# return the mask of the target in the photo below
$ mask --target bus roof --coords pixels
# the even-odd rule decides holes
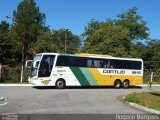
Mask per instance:
[[[87,57],[91,56],[98,57],[113,57],[110,55],[105,55],[99,54],[95,54],[83,53],[77,53],[79,54],[75,54],[75,55]]]
[[[138,58],[128,58],[114,57],[110,55],[106,55],[96,54],[82,53],[73,54],[61,53],[39,53],[35,55],[59,55],[72,56],[86,57],[102,58],[107,59],[105,58],[112,59],[117,59],[126,60],[130,60],[143,61],[142,59]]]

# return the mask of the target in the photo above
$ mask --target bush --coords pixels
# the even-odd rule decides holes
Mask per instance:
[[[160,82],[160,70],[155,70],[153,76],[153,82],[156,82],[154,83],[159,84]],[[149,82],[150,82],[151,78],[151,71],[147,70],[145,70],[144,73],[144,82],[142,83],[146,83],[145,84]]]
[[[14,82],[19,82],[20,80],[20,76],[21,70],[20,69],[20,65],[17,65],[13,67],[12,65],[12,67],[7,65],[3,66],[2,67],[2,77],[0,82],[2,83],[11,82],[16,83]]]
[[[20,82],[21,70],[21,65],[17,64],[19,65],[9,66],[11,65],[3,65],[2,68],[2,76],[0,80],[0,83],[19,83]],[[23,82],[26,81],[27,81],[28,71],[29,70],[25,70],[24,73]]]

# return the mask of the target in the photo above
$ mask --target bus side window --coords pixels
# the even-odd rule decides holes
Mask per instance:
[[[68,58],[66,57],[68,56],[58,56],[56,66],[68,66],[69,62]]]
[[[83,58],[79,58],[80,64],[81,62],[81,67],[87,67],[87,58],[83,57],[85,58],[81,57]]]
[[[106,59],[105,59],[103,63],[104,64],[104,68],[110,68],[110,60]]]
[[[116,61],[112,59],[111,61],[110,59],[110,64],[109,68],[115,68],[114,64],[116,64]]]
[[[87,60],[87,67],[90,67],[91,65],[91,61],[89,60]]]
[[[95,59],[93,61],[93,66],[94,68],[98,68],[99,65],[98,64],[99,61]]]
[[[102,60],[100,60],[99,65],[100,68],[104,68],[104,61]]]

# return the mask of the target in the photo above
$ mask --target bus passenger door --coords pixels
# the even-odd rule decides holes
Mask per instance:
[[[38,75],[38,77],[50,77],[50,75],[52,71],[54,61],[55,57],[55,55],[44,55],[40,63]]]

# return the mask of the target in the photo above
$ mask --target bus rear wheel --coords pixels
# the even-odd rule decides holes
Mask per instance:
[[[61,79],[57,80],[57,81],[55,85],[56,88],[59,89],[64,89],[66,85],[65,82],[65,81],[66,80]]]
[[[125,89],[130,87],[130,83],[129,80],[125,80],[123,83],[123,88],[125,88]]]
[[[114,84],[114,88],[121,88],[121,81],[119,80],[115,80]]]

